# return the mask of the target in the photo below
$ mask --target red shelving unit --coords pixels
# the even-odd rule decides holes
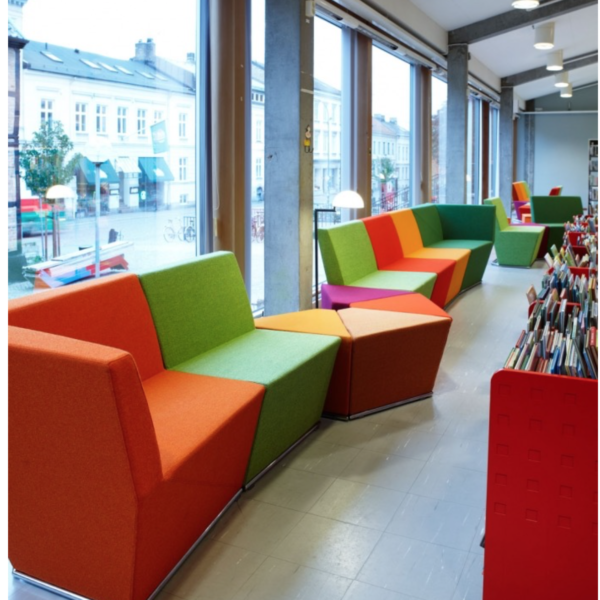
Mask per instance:
[[[598,428],[598,382],[594,380],[503,369],[494,374],[491,384],[490,425],[486,516],[484,578],[484,600],[564,600],[568,598],[583,600],[598,598],[597,480]]]

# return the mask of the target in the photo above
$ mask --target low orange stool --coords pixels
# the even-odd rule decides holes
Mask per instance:
[[[342,340],[336,361],[324,409],[324,415],[348,420],[357,418],[405,403],[431,396],[451,323],[449,316],[350,307],[338,311],[315,309],[256,319],[257,328],[339,336]],[[435,304],[421,296],[425,300],[442,312]]]

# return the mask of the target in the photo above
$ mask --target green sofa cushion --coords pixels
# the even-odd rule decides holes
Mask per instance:
[[[178,365],[174,370],[254,382],[265,385],[266,389],[254,443],[246,476],[246,483],[258,474],[318,422],[320,418],[340,341],[339,337],[264,330],[255,330]]]
[[[237,262],[233,254],[228,252],[218,252],[183,263],[139,275],[141,284],[149,304],[158,336],[165,366],[170,368],[253,330],[255,326],[249,300]]]
[[[353,282],[377,270],[377,263],[365,225],[362,221],[355,221],[325,229],[319,229],[319,244],[328,283],[335,285],[349,285]]]
[[[437,276],[435,273],[414,272],[402,271],[389,271],[381,270],[354,281],[350,285],[357,287],[361,287],[418,292],[430,299]]]

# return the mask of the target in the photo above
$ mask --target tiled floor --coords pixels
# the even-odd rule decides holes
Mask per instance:
[[[488,267],[483,284],[460,296],[448,309],[454,320],[436,385],[434,397],[349,423],[325,420],[318,431],[236,503],[165,588],[156,600],[481,600],[482,592],[483,551],[479,546],[484,527],[489,387],[491,375],[502,365],[525,322],[527,308],[525,291],[531,282],[539,289],[544,264],[538,262],[532,270]],[[10,600],[53,600],[55,596],[13,579],[9,584]]]

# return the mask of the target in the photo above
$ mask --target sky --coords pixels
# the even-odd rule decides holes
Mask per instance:
[[[185,61],[187,53],[196,51],[197,0],[170,0],[169,4],[161,0],[105,0],[101,3],[93,3],[88,0],[28,0],[23,10],[22,32],[26,38],[41,42],[69,47],[122,59],[134,57],[136,41],[153,38],[158,56],[177,62]],[[373,82],[373,112],[382,114],[388,119],[395,117],[400,125],[409,128],[409,109],[403,99],[407,98],[410,82],[409,68],[406,63],[379,49],[374,49]],[[342,56],[341,29],[319,18],[315,20],[315,77],[337,89],[341,89]],[[252,59],[264,63],[264,0],[252,0]],[[445,87],[434,86],[433,109],[437,110],[446,95],[437,93]]]
[[[159,56],[178,62],[185,61],[187,53],[195,51],[196,0],[171,0],[167,3],[161,0],[104,0],[100,3],[87,0],[29,0],[23,9],[22,34],[31,40],[69,47],[122,59],[128,59],[134,56],[136,42],[142,39],[153,38]]]

